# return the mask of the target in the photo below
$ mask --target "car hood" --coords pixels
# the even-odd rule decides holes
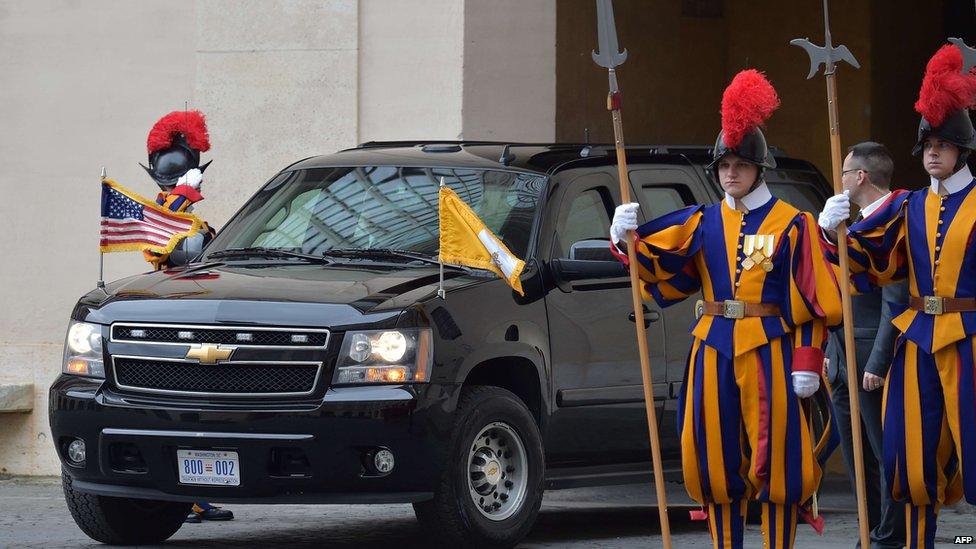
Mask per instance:
[[[388,317],[414,304],[435,297],[440,274],[437,266],[409,266],[359,262],[324,265],[289,262],[236,262],[200,265],[136,275],[107,285],[105,289],[91,292],[79,302],[74,318],[103,323],[118,321],[189,322],[212,323],[228,322],[315,326],[377,321],[376,315]],[[450,291],[490,279],[449,269],[445,274],[445,290]]]

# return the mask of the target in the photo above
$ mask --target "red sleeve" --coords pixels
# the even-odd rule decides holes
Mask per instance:
[[[612,254],[629,269],[629,257],[627,253],[619,249],[614,242],[610,242],[610,249]],[[631,244],[632,246],[636,246],[639,239],[635,231],[634,236],[634,240]]]
[[[823,373],[823,366],[825,355],[824,351],[820,347],[807,346],[795,348],[793,355],[792,372],[805,371],[819,374]]]

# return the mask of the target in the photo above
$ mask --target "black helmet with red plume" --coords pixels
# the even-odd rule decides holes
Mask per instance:
[[[198,111],[174,111],[159,119],[148,134],[147,145],[149,167],[142,166],[163,190],[171,190],[182,176],[191,169],[197,168],[202,172],[209,166],[210,162],[200,166],[200,153],[209,150],[210,146],[208,132],[203,114]]]
[[[713,149],[713,160],[707,168],[714,169],[720,159],[729,154],[734,154],[763,168],[774,168],[777,163],[770,152],[760,126],[767,120],[780,104],[776,91],[762,73],[754,69],[747,69],[738,73],[723,93],[721,111],[722,127]]]
[[[922,117],[919,125],[917,142],[913,150],[913,155],[918,155],[922,150],[926,139],[932,135],[954,144],[968,152],[961,156],[959,168],[970,150],[976,150],[976,133],[968,111],[976,98],[976,74],[962,74],[963,61],[962,54],[956,46],[944,44],[928,62],[915,109]]]

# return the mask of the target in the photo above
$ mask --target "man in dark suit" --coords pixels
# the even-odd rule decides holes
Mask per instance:
[[[882,289],[853,297],[855,349],[863,441],[865,478],[872,548],[902,548],[905,544],[905,523],[902,506],[895,504],[881,474],[882,448],[882,387],[894,354],[894,345],[898,331],[892,324],[892,304],[897,308],[908,301],[907,283],[902,282]],[[889,198],[893,164],[890,154],[882,144],[866,142],[851,147],[843,165],[843,184],[851,200],[861,208],[858,220],[870,215]],[[828,372],[844,455],[852,482],[854,477],[853,449],[843,327],[839,326],[829,334],[826,356],[829,361]]]

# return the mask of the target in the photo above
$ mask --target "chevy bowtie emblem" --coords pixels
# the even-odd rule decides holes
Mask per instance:
[[[222,347],[218,345],[206,343],[205,344],[193,345],[187,353],[186,356],[187,359],[196,359],[202,364],[207,364],[212,365],[230,358],[237,347]]]

